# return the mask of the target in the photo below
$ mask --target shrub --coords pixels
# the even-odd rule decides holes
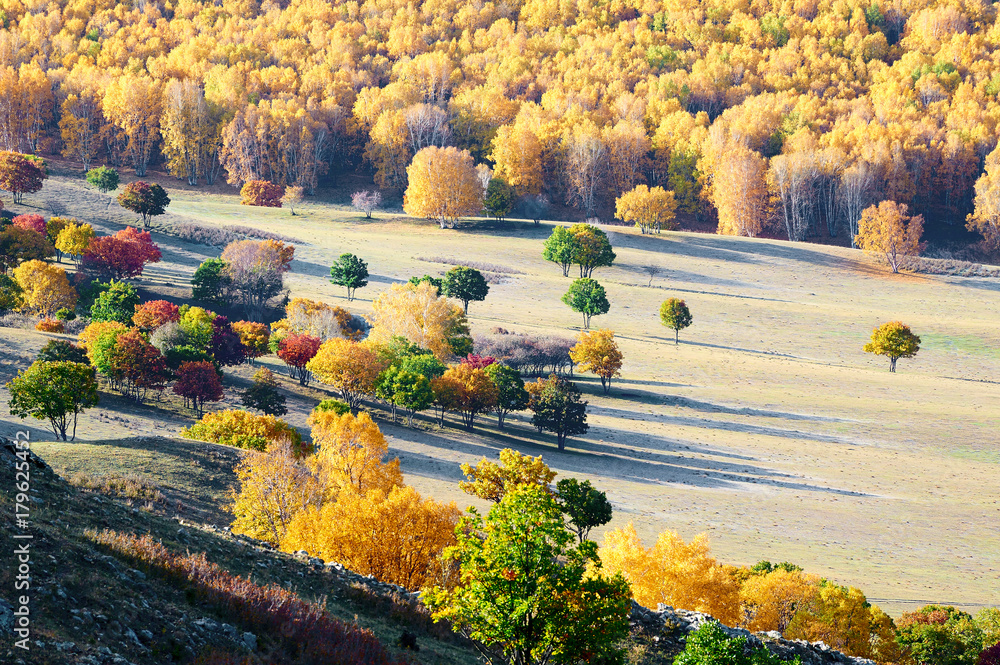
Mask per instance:
[[[241,205],[264,207],[274,207],[278,208],[282,207],[282,199],[285,193],[285,187],[263,180],[253,180],[245,182],[241,190]]]
[[[19,228],[26,230],[34,231],[41,234],[46,234],[47,230],[45,220],[43,216],[38,214],[31,213],[15,216],[12,221],[13,225]]]
[[[37,356],[37,360],[52,362],[65,361],[86,364],[90,363],[83,348],[69,342],[62,340],[50,340],[42,348]]]
[[[301,454],[310,447],[302,442],[302,438],[298,431],[285,422],[273,416],[252,414],[246,411],[230,409],[204,415],[197,423],[181,431],[181,435],[194,439],[237,447],[263,451],[270,442],[289,441]]]
[[[86,174],[86,179],[88,183],[95,187],[101,192],[105,194],[114,190],[118,187],[120,180],[117,170],[106,166],[101,166],[89,170]]]
[[[65,329],[64,324],[60,321],[47,318],[41,320],[36,324],[35,329],[41,332],[52,333],[64,333]]]
[[[55,318],[60,321],[72,321],[76,319],[76,314],[74,310],[65,307],[56,311]]]
[[[328,398],[323,400],[314,408],[313,413],[333,412],[337,415],[343,415],[350,412],[350,408],[348,404],[342,401],[332,398]]]
[[[765,648],[750,651],[746,648],[746,637],[730,637],[718,622],[710,621],[688,635],[685,649],[674,661],[674,665],[784,665],[785,661]],[[801,660],[797,655],[792,663],[800,664]]]
[[[123,279],[141,275],[146,264],[160,261],[162,255],[158,246],[152,242],[150,233],[128,227],[111,236],[104,236],[91,239],[83,258],[83,267],[105,278]]]
[[[258,410],[268,415],[279,416],[286,414],[285,397],[278,392],[277,383],[271,370],[263,368],[254,373],[252,384],[246,390],[241,393],[241,402],[245,407]]]

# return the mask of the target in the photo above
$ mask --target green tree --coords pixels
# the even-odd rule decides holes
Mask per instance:
[[[589,428],[586,419],[586,401],[582,400],[581,393],[574,383],[552,374],[547,380],[539,379],[534,383],[527,386],[530,397],[528,408],[533,412],[532,423],[537,429],[556,433],[559,451],[564,449],[566,436],[585,434]]]
[[[489,291],[489,286],[481,272],[475,269],[463,266],[456,266],[447,272],[443,279],[443,294],[457,299],[463,302],[464,311],[467,315],[469,301],[484,301]]]
[[[596,544],[588,541],[574,547],[574,537],[564,525],[562,514],[551,495],[540,487],[527,486],[517,488],[492,507],[485,520],[472,508],[456,528],[457,546],[445,550],[445,557],[460,566],[461,580],[453,591],[438,587],[424,591],[424,598],[436,619],[448,619],[455,630],[470,638],[488,663],[514,665],[537,665],[606,659],[613,662],[621,658],[619,643],[627,634],[631,599],[629,584],[619,574],[611,578],[602,574]]]
[[[277,383],[271,370],[263,368],[254,373],[251,385],[240,393],[242,405],[249,409],[255,409],[272,416],[281,416],[287,413],[286,398],[278,392]]]
[[[159,184],[150,184],[143,181],[136,181],[127,185],[118,197],[119,204],[124,208],[140,215],[144,228],[148,228],[152,217],[164,214],[170,200],[165,190]]]
[[[970,614],[950,606],[927,605],[914,612],[904,613],[897,623],[897,642],[910,660],[918,665],[976,665],[977,659],[984,646],[982,631]]]
[[[429,379],[424,375],[411,372],[394,365],[386,369],[382,374],[376,387],[376,396],[387,401],[392,405],[393,419],[395,419],[395,411],[397,407],[405,409],[407,413],[407,424],[412,426],[412,419],[415,412],[427,409],[432,403],[434,398]]]
[[[662,303],[660,309],[660,320],[663,325],[675,331],[675,345],[679,344],[679,331],[691,325],[692,321],[692,316],[684,301],[676,298],[670,298]]]
[[[218,304],[224,304],[231,281],[225,271],[226,263],[218,258],[210,258],[200,264],[191,280],[192,288],[192,297],[195,299]]]
[[[589,224],[575,224],[569,228],[569,232],[573,237],[573,244],[572,263],[579,265],[581,279],[591,277],[595,268],[611,266],[616,257],[609,240],[603,231]]]
[[[567,292],[562,297],[562,301],[575,311],[583,315],[584,329],[589,329],[590,321],[592,316],[605,314],[611,309],[604,288],[596,281],[590,278],[581,278],[574,281]]]
[[[556,499],[561,509],[569,519],[569,527],[577,536],[580,543],[584,542],[593,528],[608,523],[612,517],[612,507],[605,493],[600,491],[593,487],[590,481],[580,481],[574,478],[567,478],[558,481],[556,485]]]
[[[687,635],[685,650],[674,659],[674,665],[786,665],[790,662],[796,665],[802,661],[797,655],[793,661],[785,661],[765,648],[748,651],[745,637],[730,637],[718,622],[711,621],[704,624],[697,630]]]
[[[92,320],[96,322],[105,321],[117,321],[125,325],[131,325],[136,306],[141,301],[135,287],[127,283],[112,280],[95,299],[90,311]]]
[[[529,397],[519,371],[495,361],[483,370],[497,387],[498,399],[494,410],[498,417],[498,425],[500,429],[504,428],[506,415],[514,411],[520,411],[527,408]]]
[[[442,295],[443,285],[443,279],[424,274],[422,277],[411,277],[407,282],[411,284],[419,284],[422,282],[426,282],[438,289],[438,293]]]
[[[23,290],[16,280],[5,274],[0,274],[0,312],[4,312],[17,309],[21,307],[23,303],[22,295]]]
[[[86,181],[103,193],[107,193],[116,190],[120,183],[119,173],[113,168],[102,166],[88,170],[86,174]]]
[[[63,361],[84,364],[89,364],[89,360],[84,349],[72,343],[62,340],[50,340],[40,350],[36,360],[51,362],[56,362]]]
[[[576,239],[565,226],[556,226],[543,245],[543,258],[547,261],[556,263],[561,267],[564,277],[569,276],[569,268],[573,263],[576,247]]]
[[[884,324],[873,330],[870,342],[863,347],[864,352],[888,357],[890,361],[890,372],[896,372],[896,363],[899,358],[913,358],[919,350],[920,337],[912,333],[909,327],[898,321],[892,321]]]
[[[369,274],[366,262],[351,253],[343,253],[330,269],[332,283],[347,288],[348,301],[353,301],[355,290],[367,286]]]
[[[51,362],[38,360],[5,385],[10,393],[9,409],[12,415],[22,418],[31,417],[40,420],[48,420],[57,439],[67,440],[67,431],[71,431],[70,440],[75,440],[78,415],[87,408],[95,406],[98,402],[97,382],[95,369],[85,364],[65,361]]]
[[[442,376],[448,367],[432,354],[425,351],[425,352],[405,357],[400,359],[398,365],[401,369],[416,374],[424,376],[429,380]]]
[[[515,190],[502,178],[493,177],[489,181],[484,199],[484,209],[488,215],[502,221],[510,212],[513,207],[516,197]]]

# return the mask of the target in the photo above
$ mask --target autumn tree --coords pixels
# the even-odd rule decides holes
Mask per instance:
[[[117,189],[120,181],[118,171],[113,168],[105,166],[101,166],[87,171],[86,176],[87,182],[96,188],[102,193],[106,194]]]
[[[675,331],[675,345],[679,343],[679,331],[691,325],[692,321],[692,316],[689,309],[684,301],[676,298],[670,298],[661,304],[659,315],[661,324]]]
[[[918,610],[902,614],[897,624],[898,630],[896,639],[908,659],[919,665],[964,665],[974,663],[983,647],[982,632],[968,613],[950,606],[926,605]]]
[[[189,185],[196,185],[202,176],[209,185],[213,183],[219,168],[218,154],[221,144],[221,112],[206,100],[204,92],[197,82],[191,79],[180,80],[172,79],[164,86],[160,123],[163,145],[162,151],[167,161],[167,168],[173,176],[186,178]]]
[[[314,374],[319,381],[332,387],[349,406],[353,411],[357,411],[363,397],[374,393],[377,379],[385,367],[379,360],[375,352],[367,345],[344,339],[330,339],[323,343],[314,357],[306,364],[306,369]]]
[[[127,227],[113,235],[97,237],[91,239],[83,256],[82,264],[86,269],[106,278],[123,279],[141,275],[146,264],[160,261],[162,254],[158,246],[152,241],[151,234],[147,231],[140,231],[132,227]]]
[[[572,360],[578,365],[581,371],[589,371],[599,376],[605,394],[609,393],[612,378],[620,375],[623,356],[614,339],[614,331],[607,329],[590,332],[583,332],[579,335],[577,343],[569,352]]]
[[[216,316],[212,322],[212,331],[207,350],[218,365],[225,366],[233,366],[241,364],[246,360],[246,349],[243,345],[240,337],[233,329],[227,317],[223,316]]]
[[[57,242],[59,234],[70,224],[78,221],[72,218],[56,217],[52,217],[45,223],[45,236],[49,243],[55,246]],[[56,246],[56,255],[57,261],[61,263],[63,252]]]
[[[45,219],[42,215],[31,213],[15,216],[11,221],[15,227],[39,233],[47,237],[47,231]]]
[[[88,171],[92,162],[100,149],[101,139],[101,131],[104,120],[100,107],[100,100],[91,90],[70,93],[62,103],[59,123],[60,133],[63,143],[62,156],[82,162],[84,172]]]
[[[479,182],[471,155],[466,151],[451,147],[441,148],[431,145],[416,153],[407,171],[408,183],[403,202],[404,211],[411,216],[438,220],[441,228],[453,228],[458,218],[478,213],[482,207],[482,188]]]
[[[152,217],[164,214],[170,200],[165,190],[159,184],[152,184],[142,181],[135,181],[127,185],[118,197],[119,204],[124,208],[140,215],[144,228],[149,228]]]
[[[569,663],[588,658],[619,657],[619,642],[628,633],[629,587],[621,575],[605,576],[594,544],[587,542],[574,546],[574,537],[565,526],[561,512],[552,496],[538,487],[527,486],[516,489],[492,507],[485,520],[472,508],[456,528],[457,546],[446,551],[445,557],[460,567],[460,582],[452,589],[435,587],[422,593],[435,618],[448,620],[456,631],[473,640],[482,656],[491,662],[530,665],[548,663],[551,654],[557,653]]]
[[[0,230],[0,262],[4,272],[25,262],[35,260],[40,260],[50,257],[54,254],[54,249],[45,236],[35,231],[24,229],[10,225]]]
[[[356,416],[350,413],[339,414],[331,410],[319,410],[312,413],[308,421],[312,429],[313,442],[320,450],[309,462],[320,483],[326,499],[334,499],[345,490],[363,495],[377,489],[387,493],[394,487],[402,486],[402,475],[400,471],[398,458],[388,460],[388,444],[377,425],[366,412]]]
[[[316,356],[322,342],[318,337],[292,333],[281,339],[277,354],[286,364],[290,369],[291,376],[298,379],[300,385],[307,386],[310,373],[305,366]]]
[[[78,415],[86,409],[98,404],[98,387],[94,368],[82,363],[67,361],[53,361],[37,360],[5,385],[10,394],[9,409],[11,414],[20,418],[32,417],[39,420],[48,420],[55,436],[63,441],[75,439]]]
[[[196,423],[189,427],[181,430],[182,435],[193,439],[257,451],[264,451],[272,444],[288,444],[295,456],[300,457],[311,452],[312,446],[303,443],[301,436],[297,430],[282,420],[270,415],[259,415],[235,409],[227,409],[206,414]]]
[[[439,360],[446,360],[454,356],[463,356],[473,350],[465,315],[459,307],[438,294],[434,286],[425,282],[416,284],[394,284],[374,299],[370,319],[372,327],[369,339],[376,343],[386,343],[395,337],[403,337],[419,347],[429,349]]]
[[[283,288],[283,276],[290,268],[294,253],[294,247],[275,240],[243,240],[230,243],[222,253],[221,259],[225,264],[223,272],[228,281],[229,286],[242,303],[250,320],[260,320],[269,301],[280,294]]]
[[[589,217],[596,207],[599,189],[605,177],[607,168],[607,147],[596,125],[589,119],[572,125],[565,130],[563,141],[566,155],[564,165],[568,182],[568,203],[572,203],[582,208]]]
[[[87,250],[91,241],[96,235],[91,225],[87,224],[81,224],[70,222],[60,232],[56,239],[55,246],[57,250],[73,257],[79,262],[82,256]]]
[[[163,389],[169,377],[167,366],[161,353],[135,328],[117,335],[107,353],[106,366],[106,374],[120,393],[140,403],[144,401],[149,390],[159,391]]]
[[[513,208],[516,198],[516,194],[514,188],[508,184],[502,178],[492,177],[487,186],[483,203],[485,212],[490,216],[502,221],[506,218]]]
[[[282,198],[282,204],[287,206],[292,216],[296,215],[294,207],[302,205],[305,199],[305,189],[301,186],[292,186],[286,188],[285,192]]]
[[[544,176],[542,157],[543,148],[536,133],[524,122],[518,121],[513,124],[500,126],[492,142],[492,152],[490,157],[495,164],[494,175],[512,186],[518,195],[531,195],[540,193],[543,184]]]
[[[673,222],[677,205],[674,199],[674,194],[659,187],[650,188],[645,185],[637,185],[633,190],[624,193],[616,199],[616,216],[626,222],[632,222],[643,234],[655,232],[659,233],[662,227],[669,229],[675,228]]]
[[[740,612],[740,626],[752,631],[777,631],[784,634],[800,610],[805,610],[817,594],[819,579],[815,576],[806,575],[801,570],[788,567],[776,567],[772,570],[757,572],[741,583],[739,592]]]
[[[884,324],[874,329],[871,337],[871,341],[863,347],[864,352],[888,357],[890,361],[890,372],[895,372],[896,362],[899,358],[913,358],[919,350],[920,338],[911,332],[909,327],[898,321],[892,321]]]
[[[987,156],[984,173],[976,180],[975,187],[974,211],[967,216],[967,229],[981,234],[988,246],[995,247],[1000,246],[1000,150],[996,149]]]
[[[457,389],[449,390],[450,400],[445,404],[446,408],[460,413],[467,430],[473,430],[476,416],[480,413],[489,411],[496,407],[498,399],[498,391],[496,386],[483,369],[475,368],[467,364],[460,364],[447,370],[440,379],[436,379],[431,383],[432,387],[442,384],[452,385]]]
[[[11,192],[14,203],[20,203],[23,199],[24,194],[40,191],[43,185],[43,180],[47,178],[47,171],[39,159],[13,152],[0,151],[0,190]]]
[[[755,237],[763,230],[767,217],[768,193],[766,183],[766,161],[758,154],[742,145],[735,145],[725,150],[712,174],[711,198],[718,212],[719,223],[717,232],[721,235],[729,235]]]
[[[237,334],[244,349],[246,358],[252,365],[255,359],[267,354],[269,350],[270,332],[266,324],[247,321],[236,321],[231,324],[232,330]]]
[[[591,316],[605,314],[611,309],[604,288],[595,280],[588,278],[582,278],[574,281],[567,292],[561,297],[564,303],[583,316],[584,328],[589,329]]]
[[[497,400],[493,410],[497,415],[499,428],[504,429],[506,417],[509,413],[526,409],[528,404],[528,394],[525,389],[523,379],[518,371],[503,364],[494,362],[483,368],[486,374],[497,388]]]
[[[162,87],[160,81],[148,76],[129,73],[125,73],[112,79],[106,87],[102,105],[103,111],[108,120],[123,132],[127,140],[125,154],[132,164],[138,177],[144,177],[154,146],[159,138],[159,129],[162,106]]]
[[[469,301],[484,301],[489,291],[489,285],[481,272],[475,269],[463,266],[456,266],[448,271],[444,276],[442,283],[443,294],[461,301],[466,315],[468,310]]]
[[[242,205],[262,207],[273,207],[278,208],[282,207],[282,200],[285,194],[285,187],[275,184],[265,180],[249,180],[243,186],[240,192]]]
[[[109,283],[102,286],[102,290],[95,300],[90,310],[91,319],[95,322],[116,321],[128,326],[132,321],[140,301],[137,289],[128,283],[113,280]]]
[[[591,277],[595,268],[611,266],[616,257],[609,240],[603,231],[589,224],[576,224],[567,229],[573,238],[572,247],[572,263],[579,265],[581,279]]]
[[[557,474],[543,462],[542,456],[533,457],[522,454],[510,448],[505,448],[499,452],[499,463],[483,458],[474,465],[463,463],[460,467],[467,480],[459,482],[459,487],[466,493],[498,504],[509,493],[523,486],[536,486],[547,492],[551,492],[550,485]]]
[[[352,253],[343,253],[333,264],[330,270],[332,283],[346,288],[349,302],[353,300],[356,289],[367,286],[369,276],[367,263]]]
[[[580,391],[572,382],[551,374],[547,380],[540,378],[525,387],[530,395],[528,407],[533,413],[532,424],[541,431],[549,431],[556,434],[558,450],[564,450],[566,437],[583,434],[590,428],[586,421],[586,401],[582,399]]]
[[[400,366],[392,365],[381,373],[376,389],[376,396],[390,403],[394,421],[396,407],[405,409],[407,414],[407,424],[412,426],[412,420],[415,413],[426,409],[432,404],[434,397],[430,379],[422,374],[410,371]]]
[[[5,313],[9,311],[18,309],[23,305],[22,296],[23,290],[16,280],[5,274],[0,274],[0,313]]]
[[[859,230],[854,242],[858,248],[884,259],[894,273],[898,273],[898,269],[905,256],[916,256],[922,251],[923,245],[920,240],[923,233],[923,218],[919,215],[911,217],[907,216],[908,206],[891,201],[884,201],[877,206],[871,206],[863,211],[859,224]]]
[[[20,288],[20,309],[48,317],[63,308],[75,309],[77,299],[77,293],[70,284],[64,270],[39,260],[30,260],[20,264],[13,272],[13,278]]]
[[[251,385],[240,393],[241,403],[245,408],[258,410],[267,415],[276,416],[281,416],[287,413],[286,401],[285,396],[279,393],[276,380],[270,369],[262,368],[253,374]]]
[[[131,320],[134,326],[144,331],[152,331],[167,323],[180,321],[180,315],[179,306],[164,300],[152,300],[135,307]]]
[[[357,210],[364,213],[367,219],[372,219],[372,212],[380,206],[382,201],[381,193],[377,191],[362,190],[353,193],[352,198],[352,206]]]
[[[223,386],[215,367],[209,362],[203,361],[181,363],[177,373],[177,380],[172,389],[174,393],[183,397],[200,416],[203,414],[205,402],[217,402],[223,398]]]
[[[558,504],[566,516],[568,523],[568,528],[577,535],[578,540],[581,544],[588,539],[590,531],[594,528],[608,523],[612,517],[612,507],[605,493],[598,490],[588,481],[580,481],[574,478],[567,478],[557,481],[555,497]]]

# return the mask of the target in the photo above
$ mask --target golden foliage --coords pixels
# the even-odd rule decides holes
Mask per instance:
[[[310,459],[310,465],[322,484],[325,500],[333,500],[345,487],[363,495],[375,488],[387,493],[393,487],[402,486],[402,479],[398,458],[387,462],[388,446],[385,438],[367,413],[362,413],[357,416],[347,413],[340,415],[332,411],[314,411],[307,420],[312,428],[312,441],[319,449],[318,453]]]
[[[674,607],[709,613],[721,622],[732,625],[738,616],[739,594],[738,584],[710,554],[707,535],[701,534],[687,544],[673,531],[663,531],[652,548],[645,549],[631,522],[627,526],[606,532],[599,554],[606,570],[612,574],[620,571],[630,583],[634,600],[643,606],[654,607],[661,603]]]
[[[538,485],[549,491],[550,484],[556,475],[542,460],[542,456],[534,457],[524,455],[512,449],[506,448],[499,453],[499,464],[483,458],[474,466],[467,463],[461,464],[461,469],[468,480],[459,482],[459,487],[467,493],[498,504],[509,491],[521,485]]]
[[[894,273],[897,273],[904,256],[918,256],[923,246],[920,241],[923,231],[923,218],[919,215],[911,217],[907,216],[908,207],[904,204],[897,203],[893,201],[883,201],[877,206],[871,206],[863,211],[859,224],[859,229],[855,242],[858,248],[884,259]]]
[[[193,439],[261,451],[265,450],[270,443],[288,442],[297,456],[308,453],[311,448],[308,444],[304,444],[298,431],[282,420],[270,415],[259,415],[236,409],[229,409],[206,414],[198,422],[187,428],[181,430],[182,435]]]
[[[675,227],[673,223],[677,206],[673,192],[667,191],[660,187],[649,188],[645,185],[637,185],[634,189],[626,192],[616,199],[616,214],[622,221],[631,222],[644,234],[655,231],[659,233],[662,228],[671,229]]]
[[[21,311],[33,312],[45,316],[51,315],[61,308],[75,309],[78,294],[68,281],[65,270],[38,260],[31,260],[23,263],[13,270],[13,278],[22,289],[22,300]]]
[[[767,631],[778,631],[783,633],[792,622],[799,610],[808,606],[816,594],[819,580],[818,576],[808,576],[800,571],[790,571],[780,568],[763,575],[750,575],[742,584],[739,591],[740,607],[740,626],[754,632]]]
[[[357,409],[363,396],[373,394],[378,376],[386,368],[369,345],[348,340],[335,338],[328,340],[321,345],[318,352],[307,364],[306,369],[314,374],[319,381],[333,387],[353,410]]]
[[[437,288],[426,282],[415,284],[394,284],[377,296],[372,305],[372,313],[369,317],[372,328],[368,339],[377,344],[388,344],[393,337],[400,336],[420,347],[428,349],[440,360],[445,361],[453,356],[451,338],[458,335],[467,335],[468,331],[465,315],[462,308],[443,296],[439,296]]]
[[[78,258],[83,255],[86,251],[91,239],[95,237],[95,232],[90,224],[79,224],[71,222],[59,232],[55,244],[56,249],[64,253]]]
[[[584,331],[579,335],[577,343],[570,349],[569,353],[572,360],[579,365],[580,371],[589,371],[599,376],[606,393],[610,388],[612,377],[620,376],[620,369],[622,365],[623,355],[614,339],[614,331],[607,329],[603,329],[589,332]]]
[[[468,151],[450,147],[427,146],[416,153],[407,171],[408,185],[404,195],[403,208],[408,215],[439,220],[440,228],[453,227],[458,218],[479,213],[482,207],[483,188],[477,176],[472,156]]]
[[[711,191],[713,203],[718,211],[719,221],[718,234],[729,235],[754,237],[762,231],[767,217],[766,161],[758,154],[741,145],[729,146],[722,156],[714,173]]]
[[[120,322],[116,321],[103,321],[89,323],[80,333],[78,337],[81,346],[86,349],[91,360],[93,362],[92,349],[92,344],[108,331],[115,331],[122,333],[127,332],[129,328]]]

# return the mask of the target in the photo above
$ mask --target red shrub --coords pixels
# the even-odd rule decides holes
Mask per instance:
[[[133,318],[133,324],[137,327],[144,330],[154,330],[166,323],[180,321],[179,307],[165,300],[153,300],[136,306]]]
[[[46,231],[46,222],[42,216],[33,213],[15,216],[12,221],[15,226],[27,230],[35,231],[45,235]]]
[[[241,204],[245,205],[267,207],[281,207],[283,198],[285,191],[284,187],[264,180],[252,180],[245,183],[241,190]]]
[[[121,280],[122,279],[141,275],[146,263],[158,262],[162,255],[157,245],[152,242],[150,233],[128,227],[112,236],[103,236],[92,239],[83,258],[85,267],[103,276]]]
[[[292,378],[298,378],[301,385],[307,385],[309,373],[305,368],[306,364],[316,355],[322,342],[319,338],[304,334],[291,333],[280,341],[277,354],[292,370]]]
[[[466,357],[461,360],[461,363],[471,366],[474,369],[483,369],[496,362],[496,358],[491,356],[483,356],[469,353]]]
[[[979,656],[978,665],[1000,665],[1000,641],[998,643],[984,650]]]

